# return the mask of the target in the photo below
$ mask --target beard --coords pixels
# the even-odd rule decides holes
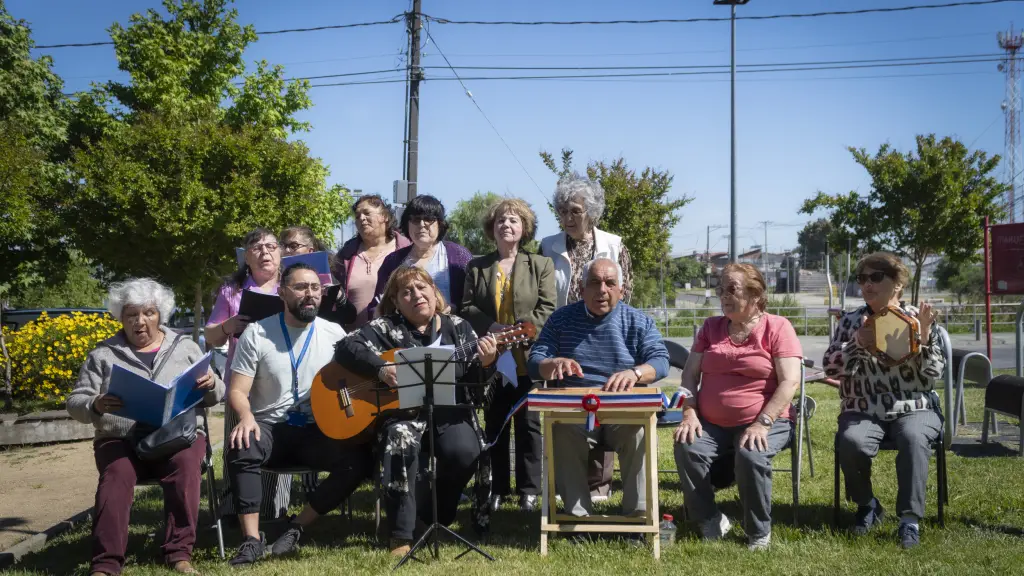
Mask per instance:
[[[289,304],[289,312],[297,319],[305,323],[309,323],[313,321],[317,315],[319,303],[311,297],[308,297]]]

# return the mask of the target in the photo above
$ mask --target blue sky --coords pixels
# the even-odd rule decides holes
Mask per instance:
[[[622,155],[633,168],[656,167],[674,174],[673,194],[692,196],[672,237],[674,254],[705,250],[705,226],[729,224],[729,82],[726,74],[700,77],[553,81],[465,81],[474,97],[527,170],[528,176],[456,82],[428,81],[421,89],[420,192],[439,196],[449,208],[480,189],[519,196],[531,202],[541,219],[539,235],[556,232],[557,224],[545,205],[557,178],[542,165],[537,152],[574,148],[579,169],[589,160],[611,160]],[[1004,79],[993,62],[954,65],[737,75],[737,131],[738,243],[741,250],[764,241],[762,221],[767,220],[769,250],[795,246],[798,226],[809,218],[797,212],[802,201],[820,190],[830,193],[869,189],[866,173],[852,161],[847,145],[876,150],[883,141],[906,150],[919,132],[952,135],[991,153],[1002,153]],[[996,33],[1024,20],[1024,3],[867,15],[737,22],[737,63],[806,62],[997,53]],[[425,46],[424,66],[443,66],[438,46],[456,66],[648,66],[729,64],[729,23],[707,23],[600,26],[469,26],[430,24],[435,43]],[[331,167],[330,181],[390,197],[392,182],[402,176],[403,83],[313,88],[313,108],[301,116],[313,124],[312,131],[298,136]],[[398,68],[406,41],[403,24],[263,37],[246,51],[246,60],[283,64],[291,77]],[[463,0],[423,0],[423,12],[436,17],[472,20],[583,20],[678,18],[728,16],[728,7],[712,6],[712,0],[634,1],[589,0],[494,2]],[[37,44],[108,41],[106,28],[159,1],[6,0],[11,14],[30,22]],[[247,0],[238,4],[241,22],[266,30],[390,19],[409,8],[409,1]],[[120,77],[112,47],[49,50],[69,92],[88,88],[90,82]],[[927,3],[923,0],[859,0],[855,3],[817,0],[752,0],[738,14],[759,15]],[[727,250],[724,228],[711,234],[712,250]],[[465,77],[489,73],[463,71]],[[448,75],[438,68],[427,75]],[[379,78],[402,77],[399,71]]]

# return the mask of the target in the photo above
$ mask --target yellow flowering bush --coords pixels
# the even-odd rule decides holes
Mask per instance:
[[[73,389],[80,369],[89,353],[97,344],[113,335],[121,329],[121,323],[115,320],[108,314],[84,314],[76,311],[70,315],[51,317],[44,312],[37,320],[27,323],[17,330],[5,331],[5,337],[11,362],[13,395],[15,400],[33,401],[57,408],[62,407],[67,396]]]

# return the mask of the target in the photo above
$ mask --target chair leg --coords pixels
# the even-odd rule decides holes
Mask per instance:
[[[840,522],[840,475],[839,450],[839,437],[837,432],[835,439],[835,447],[834,452],[835,456],[834,467],[834,523],[834,527],[838,529]]]
[[[793,518],[794,526],[799,526],[799,510],[800,488],[800,473],[801,461],[799,451],[795,446],[791,453],[791,476],[793,495]],[[796,445],[799,446],[799,441]]]
[[[988,440],[989,429],[990,419],[994,421],[994,415],[986,408],[983,412],[983,420],[982,441],[981,439],[982,444],[987,444]]]
[[[815,475],[815,471],[813,453],[813,448],[810,431],[809,430],[809,422],[805,422],[804,428],[805,432],[810,470],[810,476],[813,478]]]
[[[940,439],[940,444],[937,448],[936,456],[937,466],[938,492],[938,509],[939,523],[941,527],[945,528],[945,517],[944,508],[947,498],[947,489],[946,485],[947,479],[946,471],[945,452],[944,445]]]

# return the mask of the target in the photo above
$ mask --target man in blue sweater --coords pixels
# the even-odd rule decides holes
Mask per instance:
[[[636,385],[651,384],[668,374],[668,353],[654,322],[640,311],[620,301],[622,294],[622,271],[616,261],[600,257],[588,263],[583,270],[584,283],[583,300],[560,308],[552,314],[530,352],[528,366],[530,377],[536,380],[559,381],[563,387],[598,387],[605,391],[629,391]],[[602,425],[588,433],[583,425],[556,425],[552,431],[555,454],[557,489],[570,513],[576,516],[588,516],[593,510],[586,477],[589,449],[599,443],[618,452],[623,486],[623,511],[626,515],[646,512],[644,428],[638,425]]]

